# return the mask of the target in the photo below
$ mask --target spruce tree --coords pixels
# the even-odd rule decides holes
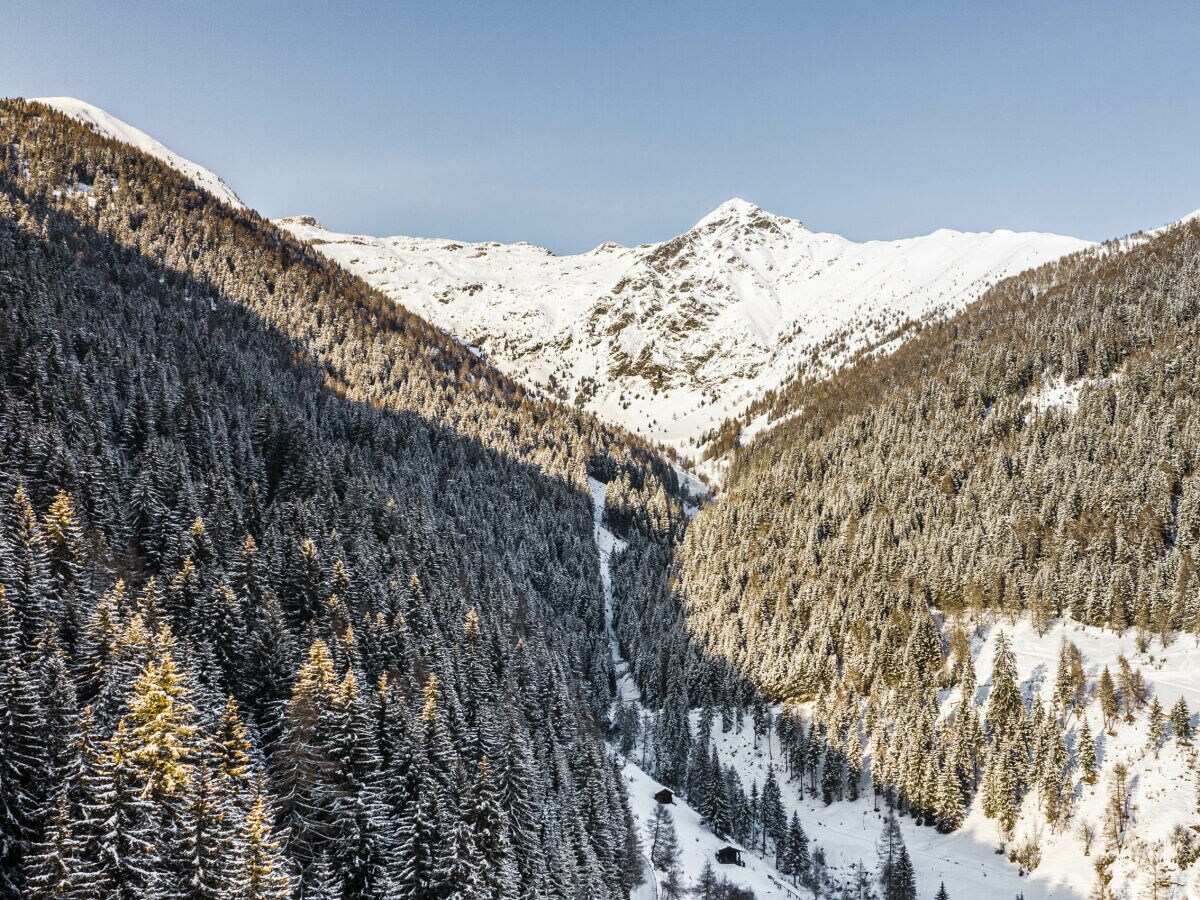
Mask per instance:
[[[247,814],[242,825],[237,846],[241,850],[236,860],[239,867],[235,881],[247,900],[281,900],[291,895],[290,881],[281,849],[281,843],[274,837],[271,825],[273,817],[264,787],[260,781],[256,788]]]
[[[193,773],[186,787],[176,833],[171,835],[168,866],[171,879],[196,900],[223,900],[237,896],[243,886],[239,882],[238,859],[241,849],[237,844],[240,817],[232,784],[214,764],[213,755],[210,751],[204,761]]]
[[[1078,764],[1082,780],[1088,784],[1095,784],[1098,770],[1096,741],[1093,737],[1088,719],[1084,717],[1081,724],[1077,740],[1077,751]]]
[[[1103,717],[1103,728],[1111,733],[1112,726],[1118,713],[1118,700],[1115,685],[1107,665],[1103,670],[1099,680],[1097,692],[1099,702]]]
[[[939,831],[946,833],[956,830],[961,824],[966,814],[966,805],[964,799],[962,786],[955,762],[949,759],[939,771],[934,799],[934,818]]]
[[[712,782],[710,797],[710,810],[708,820],[709,826],[718,837],[726,837],[732,834],[734,826],[734,799],[730,794],[731,787],[728,775],[722,768],[714,746],[710,755],[709,771]]]
[[[879,841],[879,876],[882,900],[916,900],[915,876],[899,825],[894,815],[890,811],[885,818]]]
[[[1043,811],[1048,824],[1053,828],[1059,825],[1069,814],[1072,784],[1071,771],[1071,759],[1065,743],[1065,738],[1056,720],[1052,716],[1046,720],[1046,734],[1042,742],[1041,774],[1039,787]]]
[[[766,852],[766,838],[770,838],[775,843],[777,850],[785,841],[787,830],[787,821],[782,801],[781,790],[772,765],[768,765],[768,770],[761,795],[760,814],[764,838],[762,851]]]
[[[484,864],[482,881],[486,896],[492,900],[511,900],[517,896],[518,872],[508,832],[508,820],[503,808],[486,758],[482,758],[479,764],[473,791],[473,805],[470,815],[474,843]]]
[[[281,820],[286,828],[288,853],[305,868],[324,852],[333,836],[330,821],[336,799],[332,780],[338,763],[332,758],[335,677],[328,646],[319,638],[310,646],[307,659],[298,672],[287,709],[283,739],[278,750],[279,759],[274,768],[279,774]]]
[[[217,726],[211,747],[213,762],[222,776],[231,782],[235,796],[249,800],[253,795],[253,787],[257,777],[251,758],[252,748],[248,732],[240,716],[239,706],[233,695],[229,695]]]
[[[666,806],[659,804],[655,806],[653,816],[648,826],[649,832],[647,839],[651,863],[660,871],[667,872],[677,864],[679,852],[673,819]]]
[[[389,830],[384,826],[385,803],[379,778],[380,762],[370,713],[352,668],[346,672],[334,695],[330,756],[335,762],[336,769],[332,774],[332,789],[337,801],[331,809],[330,824],[333,846],[329,857],[342,875],[345,890],[354,896],[367,900],[389,896],[395,864]]]
[[[996,642],[991,685],[987,706],[987,726],[995,741],[1001,743],[1012,742],[1020,739],[1026,713],[1017,682],[1016,660],[1007,635],[1000,631]]]
[[[1166,733],[1167,719],[1157,695],[1152,700],[1147,720],[1148,730],[1148,746],[1153,752],[1156,758]]]
[[[691,890],[692,896],[699,900],[719,900],[719,880],[713,867],[711,861],[706,861]]]
[[[780,869],[782,873],[791,877],[793,885],[807,884],[810,875],[811,863],[808,838],[802,827],[797,813],[793,811],[788,830],[784,860],[784,866]]]
[[[42,712],[36,691],[19,656],[15,617],[4,592],[0,590],[0,640],[5,646],[0,649],[0,749],[0,845],[0,893],[7,897],[19,897],[22,887],[22,861],[29,852],[36,837],[39,813],[45,800],[46,746]]]
[[[523,896],[536,885],[546,866],[544,851],[539,838],[543,813],[543,786],[537,773],[528,740],[515,718],[510,723],[504,763],[497,778],[501,804],[507,816],[515,859],[520,872]]]
[[[84,577],[85,555],[84,529],[78,518],[72,498],[65,491],[59,490],[44,517],[42,525],[47,579],[46,609],[58,625],[66,647],[73,647],[78,635],[79,622],[78,617],[88,604],[88,587]]]
[[[195,722],[196,713],[190,702],[187,686],[170,653],[164,651],[159,659],[151,662],[135,682],[128,703],[130,709],[119,725],[125,735],[122,741],[114,746],[114,751],[123,757],[122,764],[132,765],[142,781],[144,792],[158,804],[189,786],[198,759],[199,749],[199,729]]]
[[[1191,714],[1185,699],[1182,695],[1173,706],[1170,713],[1171,729],[1177,741],[1184,746],[1190,746],[1192,742],[1192,735]]]
[[[74,898],[84,896],[88,887],[83,880],[84,873],[80,871],[80,849],[70,808],[65,793],[57,796],[53,812],[49,819],[42,839],[35,844],[25,862],[25,895],[32,900],[52,900],[56,898]]]
[[[18,483],[6,515],[0,522],[0,561],[0,583],[5,587],[8,602],[15,612],[15,621],[21,637],[20,651],[27,655],[32,652],[34,643],[46,619],[58,621],[64,612],[50,592],[50,561],[44,533],[39,524],[29,496],[23,484]]]
[[[1007,841],[1011,836],[1018,814],[1018,797],[1020,772],[1024,764],[1024,755],[1015,744],[1013,739],[993,743],[987,755],[987,763],[981,787],[983,811],[987,816],[996,820],[1002,839]]]
[[[166,785],[163,779],[152,779],[154,768],[145,769],[135,759],[136,753],[150,750],[131,734],[129,724],[121,721],[114,736],[102,744],[99,756],[85,753],[82,781],[81,864],[90,876],[89,883],[104,888],[100,893],[122,900],[133,900],[147,896],[164,874],[158,854],[161,842],[171,837],[162,833],[160,811],[147,788],[152,782],[161,789]]]

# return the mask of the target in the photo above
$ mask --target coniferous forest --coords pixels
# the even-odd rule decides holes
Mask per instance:
[[[836,373],[805,369],[750,409],[780,423],[734,455],[718,494],[698,510],[662,449],[518,385],[477,355],[251,211],[220,202],[164,163],[33,102],[0,100],[0,898],[622,900],[657,868],[659,896],[747,897],[708,865],[684,885],[670,810],[635,824],[625,760],[684,798],[710,833],[762,857],[800,897],[913,900],[917,885],[900,820],[951,834],[982,813],[1022,875],[1038,866],[1040,847],[1017,827],[1024,817],[1055,836],[1077,831],[1089,857],[1097,829],[1075,814],[1089,789],[1107,791],[1095,894],[1104,898],[1133,817],[1126,760],[1114,763],[1108,743],[1135,720],[1148,734],[1135,764],[1173,740],[1196,778],[1192,715],[1183,697],[1167,711],[1141,667],[1200,635],[1200,219],[1081,252],[999,283],[958,315],[924,320],[890,353],[864,351]],[[823,804],[874,799],[879,863],[831,869],[790,798]],[[1083,638],[1133,634],[1137,653],[1092,666],[1068,636],[1033,678],[1021,673],[1014,628],[1042,637],[1066,622]],[[1200,859],[1197,840],[1180,825],[1172,837],[1179,873]],[[734,758],[728,736],[744,734],[765,768]],[[610,565],[598,548],[600,523],[616,536]],[[974,668],[986,642],[990,669]]]
[[[1192,220],[1162,232],[1100,247],[1003,282],[959,316],[929,326],[889,356],[869,357],[825,380],[796,381],[773,399],[772,417],[788,420],[736,456],[717,501],[702,511],[679,546],[673,591],[654,594],[681,624],[706,672],[721,663],[785,707],[776,726],[784,743],[797,747],[799,772],[827,801],[856,796],[867,784],[916,821],[952,832],[977,796],[1005,838],[1028,800],[1052,831],[1068,829],[1079,782],[1096,783],[1096,740],[1082,716],[1093,700],[1103,709],[1104,732],[1145,715],[1155,756],[1167,735],[1166,716],[1140,670],[1122,655],[1101,672],[1085,673],[1078,648],[1066,640],[1049,666],[1052,703],[1022,694],[1012,647],[1001,633],[991,671],[975,673],[969,643],[986,626],[1012,627],[1023,618],[1039,633],[1064,620],[1113,634],[1134,633],[1140,653],[1194,643],[1200,631],[1200,407],[1200,224]],[[1191,747],[1191,714],[1181,698],[1173,714],[1173,736]],[[1120,799],[1106,825],[1117,848],[1130,812]],[[640,589],[629,603],[634,610],[651,593]],[[1176,857],[1185,869],[1195,857],[1184,851]]]
[[[83,898],[624,898],[642,870],[625,791],[602,736],[613,688],[585,476],[598,470],[674,487],[674,475],[645,446],[570,410],[535,401],[466,350],[250,213],[223,205],[162,164],[35,104],[0,103],[0,706],[0,896]]]

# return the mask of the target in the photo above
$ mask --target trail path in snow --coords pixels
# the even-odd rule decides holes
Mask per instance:
[[[634,889],[631,894],[631,900],[657,900],[658,895],[657,884],[657,876],[649,859],[643,854],[641,858],[643,865],[643,882]]]

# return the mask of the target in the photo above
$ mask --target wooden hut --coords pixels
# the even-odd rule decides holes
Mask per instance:
[[[719,864],[744,866],[740,850],[728,845],[721,848],[716,851],[716,857]]]
[[[660,804],[664,805],[673,803],[673,794],[671,790],[663,788],[654,795],[654,799]]]

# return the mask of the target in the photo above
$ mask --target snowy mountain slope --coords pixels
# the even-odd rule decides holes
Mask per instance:
[[[1026,798],[1010,847],[1032,839],[1041,849],[1041,864],[1025,876],[997,850],[1001,843],[995,822],[983,816],[978,797],[962,827],[949,835],[915,825],[909,817],[899,820],[916,870],[920,897],[932,896],[943,880],[951,897],[1014,897],[1019,891],[1028,900],[1089,897],[1096,883],[1094,863],[1105,854],[1104,821],[1118,762],[1127,766],[1131,817],[1121,849],[1114,854],[1112,887],[1118,896],[1138,897],[1150,889],[1149,859],[1157,854],[1174,889],[1161,897],[1200,897],[1200,872],[1194,865],[1180,871],[1174,863],[1173,833],[1177,825],[1191,832],[1200,831],[1200,814],[1197,810],[1197,754],[1195,745],[1171,733],[1156,752],[1148,743],[1148,712],[1142,711],[1131,722],[1121,718],[1106,735],[1096,693],[1097,680],[1106,666],[1116,678],[1121,656],[1145,677],[1150,696],[1156,696],[1167,711],[1182,697],[1192,712],[1200,706],[1200,649],[1194,636],[1180,636],[1164,648],[1155,641],[1142,649],[1134,630],[1119,634],[1060,620],[1039,636],[1026,617],[1015,624],[994,625],[972,642],[973,660],[983,682],[978,698],[985,699],[998,636],[1002,631],[1011,639],[1024,696],[1050,701],[1061,643],[1065,638],[1081,650],[1089,697],[1083,713],[1098,741],[1099,774],[1095,784],[1085,784],[1076,771],[1072,818],[1066,828],[1051,830],[1038,811],[1036,795]],[[826,850],[831,870],[840,874],[860,858],[870,866],[882,821],[870,794],[855,802],[836,802],[829,806],[799,790],[796,782],[782,782],[787,811],[797,810],[807,834]],[[778,741],[754,749],[752,728],[713,735],[722,762],[736,765],[745,784],[763,784],[770,761],[781,759]],[[1082,719],[1075,717],[1069,732],[1071,746],[1077,746]],[[1096,836],[1089,853],[1085,848],[1083,825],[1094,827]],[[958,699],[948,695],[944,712],[951,712]]]
[[[1104,834],[1105,808],[1112,794],[1117,763],[1127,765],[1131,816],[1121,848],[1113,854],[1111,886],[1117,897],[1150,896],[1150,859],[1157,857],[1172,888],[1158,897],[1200,897],[1200,872],[1195,865],[1179,870],[1174,861],[1173,833],[1178,825],[1192,834],[1200,828],[1197,806],[1197,747],[1171,733],[1156,753],[1148,744],[1147,712],[1117,722],[1106,735],[1095,691],[1100,672],[1107,666],[1115,677],[1121,655],[1146,677],[1150,693],[1168,710],[1182,697],[1193,712],[1200,706],[1200,648],[1191,636],[1140,651],[1135,633],[1116,634],[1060,620],[1040,636],[1024,618],[1017,623],[992,626],[972,643],[973,659],[982,679],[991,668],[998,636],[1003,630],[1013,643],[1023,693],[1029,698],[1040,696],[1048,703],[1055,686],[1055,670],[1062,639],[1072,641],[1081,651],[1090,694],[1083,714],[1098,742],[1099,774],[1095,784],[1085,784],[1076,771],[1071,822],[1057,830],[1047,827],[1037,807],[1036,792],[1026,799],[1009,848],[1032,840],[1041,850],[1040,865],[1025,874],[1001,852],[997,824],[984,816],[978,797],[961,828],[947,835],[902,816],[899,821],[915,869],[920,897],[932,897],[942,882],[952,897],[1043,900],[1090,897],[1096,883],[1095,864],[1108,849]],[[837,801],[827,807],[794,781],[780,780],[786,812],[797,811],[808,837],[825,851],[830,875],[844,879],[859,860],[874,869],[884,804],[868,793],[857,801]],[[749,722],[739,730],[714,733],[714,745],[723,764],[735,766],[744,784],[763,786],[771,763],[780,775],[781,749],[776,735],[756,746]],[[685,881],[693,881],[705,859],[721,843],[683,800],[676,800],[675,821],[680,840]],[[767,859],[749,853],[750,871],[734,875],[762,897],[793,897],[793,890]],[[637,767],[637,748],[624,766],[632,807],[640,823],[649,821],[659,785]],[[1077,744],[1082,720],[1075,717],[1069,733],[1072,746]],[[1096,830],[1089,853],[1083,834],[1085,824]],[[949,694],[944,712],[953,710],[958,700]],[[986,680],[978,697],[986,699]]]
[[[1170,732],[1158,748],[1150,746],[1149,707],[1128,717],[1121,715],[1106,734],[1097,693],[1098,680],[1106,666],[1116,680],[1122,656],[1145,678],[1148,705],[1155,696],[1167,712],[1182,698],[1190,710],[1193,729],[1200,704],[1200,646],[1193,635],[1175,635],[1165,648],[1156,637],[1141,639],[1133,628],[1120,634],[1059,619],[1041,636],[1025,617],[1014,626],[1001,623],[973,642],[976,670],[982,677],[991,671],[998,635],[1003,630],[1012,642],[1023,693],[1029,698],[1040,696],[1049,704],[1062,640],[1073,642],[1081,652],[1088,693],[1083,713],[1098,744],[1099,775],[1094,785],[1084,784],[1076,771],[1073,814],[1068,828],[1056,832],[1046,827],[1033,797],[1026,798],[1015,832],[1014,845],[1031,838],[1041,848],[1042,862],[1029,876],[1051,896],[1088,896],[1095,884],[1094,861],[1105,853],[1105,807],[1112,794],[1117,764],[1128,767],[1130,821],[1112,867],[1115,896],[1150,896],[1150,858],[1157,853],[1173,886],[1171,893],[1160,888],[1159,897],[1200,897],[1200,871],[1193,864],[1179,871],[1174,863],[1173,831],[1178,825],[1193,835],[1200,829],[1197,758],[1195,743]],[[983,817],[977,803],[962,829],[983,841],[998,842],[995,823]],[[1094,827],[1097,835],[1090,854],[1086,853],[1080,828],[1086,823]],[[1077,749],[1082,719],[1073,717],[1068,742]],[[1025,890],[1030,900],[1038,894]]]
[[[629,248],[609,243],[583,254],[560,257],[540,247],[402,237],[379,238],[330,232],[309,216],[280,219],[278,223],[406,306],[483,351],[508,374],[576,402],[617,423],[693,455],[706,432],[793,373],[807,354],[820,351],[820,366],[834,367],[856,350],[879,342],[898,326],[938,310],[960,308],[1002,277],[1089,246],[1086,241],[1050,234],[1009,232],[965,233],[946,230],[907,240],[856,243],[837,235],[812,232],[794,219],[774,215],[736,198],[717,208],[684,234],[665,242]]]
[[[917,826],[909,816],[898,820],[915,869],[919,898],[932,898],[943,882],[951,898],[1011,898],[1023,892],[1027,900],[1087,896],[1060,885],[1031,884],[1029,878],[1020,876],[1018,867],[995,852],[995,827],[980,815],[977,828],[974,815],[961,830],[943,835],[932,828]],[[781,779],[781,789],[787,816],[796,810],[808,838],[825,851],[828,871],[836,879],[849,879],[852,866],[860,861],[872,872],[877,864],[878,842],[883,825],[884,803],[868,794],[856,801],[837,801],[826,807],[820,798],[801,790],[798,782]],[[774,764],[777,778],[780,774],[780,744],[773,733],[769,750],[763,738],[756,749],[752,726],[747,722],[741,730],[714,734],[714,745],[723,764],[733,764],[747,788],[754,783],[761,789],[767,777],[768,766]],[[1080,880],[1086,885],[1089,872],[1085,869]]]
[[[32,100],[55,109],[81,122],[100,135],[129,144],[146,153],[157,158],[178,171],[219,199],[235,207],[244,209],[244,205],[231,188],[213,172],[175,153],[147,134],[93,105],[71,97],[45,97]]]

